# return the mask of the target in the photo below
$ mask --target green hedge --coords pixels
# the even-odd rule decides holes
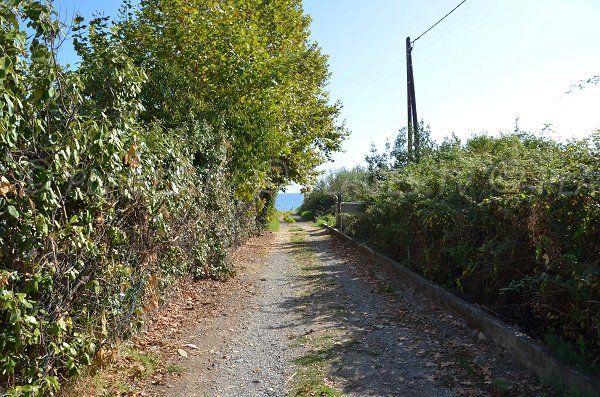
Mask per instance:
[[[548,338],[557,337],[578,350],[587,360],[588,370],[598,370],[597,360],[594,368],[589,367],[600,352],[600,206],[598,189],[600,185],[600,147],[597,133],[594,139],[563,144],[521,133],[494,138],[484,136],[471,139],[465,145],[445,144],[419,163],[391,172],[386,181],[378,185],[368,199],[366,213],[348,225],[348,232],[405,264],[428,278],[448,287],[469,300],[485,305],[512,323],[517,323],[535,336]]]
[[[327,76],[325,57],[308,40],[308,20],[295,0],[273,3],[258,1],[237,5],[214,2],[220,13],[202,7],[183,9],[177,1],[145,1],[137,8],[124,7],[128,16],[114,25],[105,18],[95,18],[86,27],[78,16],[74,22],[75,46],[82,61],[75,70],[59,65],[54,50],[60,39],[61,26],[50,3],[31,0],[0,1],[0,395],[35,396],[57,392],[60,383],[89,365],[102,347],[133,332],[141,323],[143,310],[156,308],[181,277],[223,277],[229,273],[227,250],[264,227],[272,211],[272,192],[292,181],[302,183],[340,142],[346,132],[334,123],[338,109],[321,101]],[[187,24],[178,23],[182,18],[195,19]],[[252,12],[253,18],[239,18]]]
[[[319,213],[333,213],[335,210],[335,205],[336,201],[335,197],[333,193],[324,192],[320,190],[315,190],[305,195],[302,205],[297,209],[297,213],[300,214],[307,211],[318,214]]]
[[[306,220],[313,220],[315,216],[314,217],[314,212],[310,210],[305,210],[307,211],[302,211],[300,214],[301,218],[305,219]]]

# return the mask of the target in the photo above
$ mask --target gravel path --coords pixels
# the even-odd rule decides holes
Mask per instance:
[[[197,326],[187,332],[183,339],[199,347],[191,360],[177,356],[173,362],[186,368],[183,376],[156,388],[149,394],[183,397],[229,397],[286,396],[293,372],[293,353],[289,346],[292,335],[296,328],[296,313],[279,302],[293,300],[299,279],[296,265],[287,252],[281,248],[287,241],[288,235],[285,231],[274,235],[266,248],[267,254],[254,263],[237,264],[236,288],[239,292],[230,297],[220,316],[202,319]]]
[[[216,354],[217,359],[212,362],[214,376],[209,376],[204,388],[195,392],[197,396],[239,397],[244,396],[286,396],[292,369],[292,352],[289,346],[290,336],[296,327],[294,312],[280,305],[280,301],[293,300],[297,278],[295,264],[284,251],[278,249],[287,236],[279,233],[275,242],[275,247],[261,271],[252,275],[244,274],[241,278],[250,282],[260,275],[258,289],[248,310],[240,312],[235,329],[238,329],[221,351]]]
[[[195,319],[195,324],[186,331],[179,344],[192,346],[189,357],[174,357],[172,362],[187,369],[182,375],[152,389],[149,394],[168,396],[236,397],[255,396],[288,396],[293,387],[296,396],[322,395],[365,396],[541,396],[544,390],[537,380],[516,364],[506,352],[487,341],[483,335],[467,327],[462,320],[451,315],[372,266],[359,253],[311,225],[300,223],[294,226],[284,225],[271,241],[264,256],[245,266],[238,267],[237,286],[220,314],[209,318]],[[320,375],[325,392],[302,394],[302,384],[307,373]]]

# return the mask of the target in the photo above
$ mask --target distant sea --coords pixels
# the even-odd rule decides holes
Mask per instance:
[[[304,197],[302,193],[285,193],[279,192],[276,197],[276,201],[275,206],[276,210],[281,211],[288,211],[297,209],[301,205],[303,201]]]

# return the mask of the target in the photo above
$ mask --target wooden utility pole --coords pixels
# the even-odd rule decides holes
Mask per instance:
[[[420,147],[416,101],[414,78],[412,62],[412,44],[409,36],[406,40],[407,79],[407,100],[408,122],[407,129],[408,137],[407,141],[408,149],[408,155],[410,160],[419,161]]]

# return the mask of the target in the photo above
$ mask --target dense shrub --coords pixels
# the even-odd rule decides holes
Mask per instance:
[[[309,210],[301,212],[300,217],[306,220],[312,220],[314,219],[314,215],[313,211]]]
[[[537,336],[553,334],[574,345],[592,362],[600,352],[600,275],[598,243],[600,239],[600,204],[598,200],[600,148],[598,138],[563,144],[521,133],[495,137],[481,136],[470,139],[465,145],[446,142],[419,162],[390,171],[367,198],[367,208],[364,215],[354,218],[347,230],[351,234],[404,263],[421,274],[444,285],[470,300],[483,304]]]
[[[330,214],[329,214],[321,216],[315,219],[315,223],[319,226],[325,225],[334,226],[335,224],[335,216]]]
[[[283,214],[283,220],[284,222],[289,224],[294,223],[296,223],[296,219],[294,217],[290,212],[287,212]]]
[[[336,200],[334,194],[326,193],[319,190],[315,190],[305,195],[302,205],[298,208],[297,212],[300,214],[307,211],[310,211],[317,214],[330,212],[334,211]]]
[[[305,193],[303,203],[298,209],[299,214],[305,211],[312,211],[314,215],[333,214],[335,211],[336,195],[341,193],[343,201],[349,201],[360,200],[369,189],[367,179],[367,171],[360,167],[356,167],[352,169],[347,169],[343,168],[332,171],[325,175],[318,181],[310,192]]]
[[[291,29],[272,41],[283,47],[288,36],[297,50],[286,51],[288,74],[270,69],[273,65],[262,63],[259,71],[280,83],[249,87],[233,77],[246,76],[240,68],[246,59],[228,63],[216,47],[208,58],[204,53],[202,69],[213,79],[208,90],[199,71],[176,67],[189,64],[176,56],[182,52],[182,25],[166,19],[179,3],[167,1],[143,1],[125,20],[110,26],[105,18],[94,19],[86,28],[78,17],[75,26],[75,44],[82,61],[75,71],[58,65],[55,52],[61,28],[50,5],[35,0],[9,0],[0,3],[0,395],[35,396],[58,390],[60,382],[91,363],[114,339],[126,336],[142,322],[142,312],[157,307],[180,277],[222,277],[228,273],[227,250],[264,227],[272,210],[271,192],[290,181],[303,182],[294,175],[311,172],[339,143],[345,132],[334,125],[337,107],[319,104],[327,74],[323,55],[307,41],[307,22],[296,2],[282,2],[263,11],[261,18],[288,18],[277,27]],[[216,21],[221,30],[249,23],[232,4],[212,13],[219,2],[198,2],[199,9],[185,11],[186,18],[196,17],[196,35],[211,35]],[[310,107],[319,124],[299,114],[283,121],[282,112],[298,110],[287,104],[277,107],[283,96],[295,98],[299,106]],[[220,30],[225,39],[236,40],[236,48],[247,48],[244,38],[264,50],[252,34]],[[245,107],[242,99],[235,105],[225,102],[246,89],[256,103]],[[200,56],[203,48],[186,37],[186,49]],[[151,35],[147,29],[164,30],[168,21],[171,36]],[[227,99],[217,102],[213,91],[221,87]],[[270,31],[274,26],[259,18],[262,33]],[[301,142],[296,136],[300,123],[306,134]],[[276,141],[253,140],[261,132]],[[300,100],[297,87],[308,88]],[[245,5],[259,10],[261,1]],[[309,154],[286,158],[287,153]]]

